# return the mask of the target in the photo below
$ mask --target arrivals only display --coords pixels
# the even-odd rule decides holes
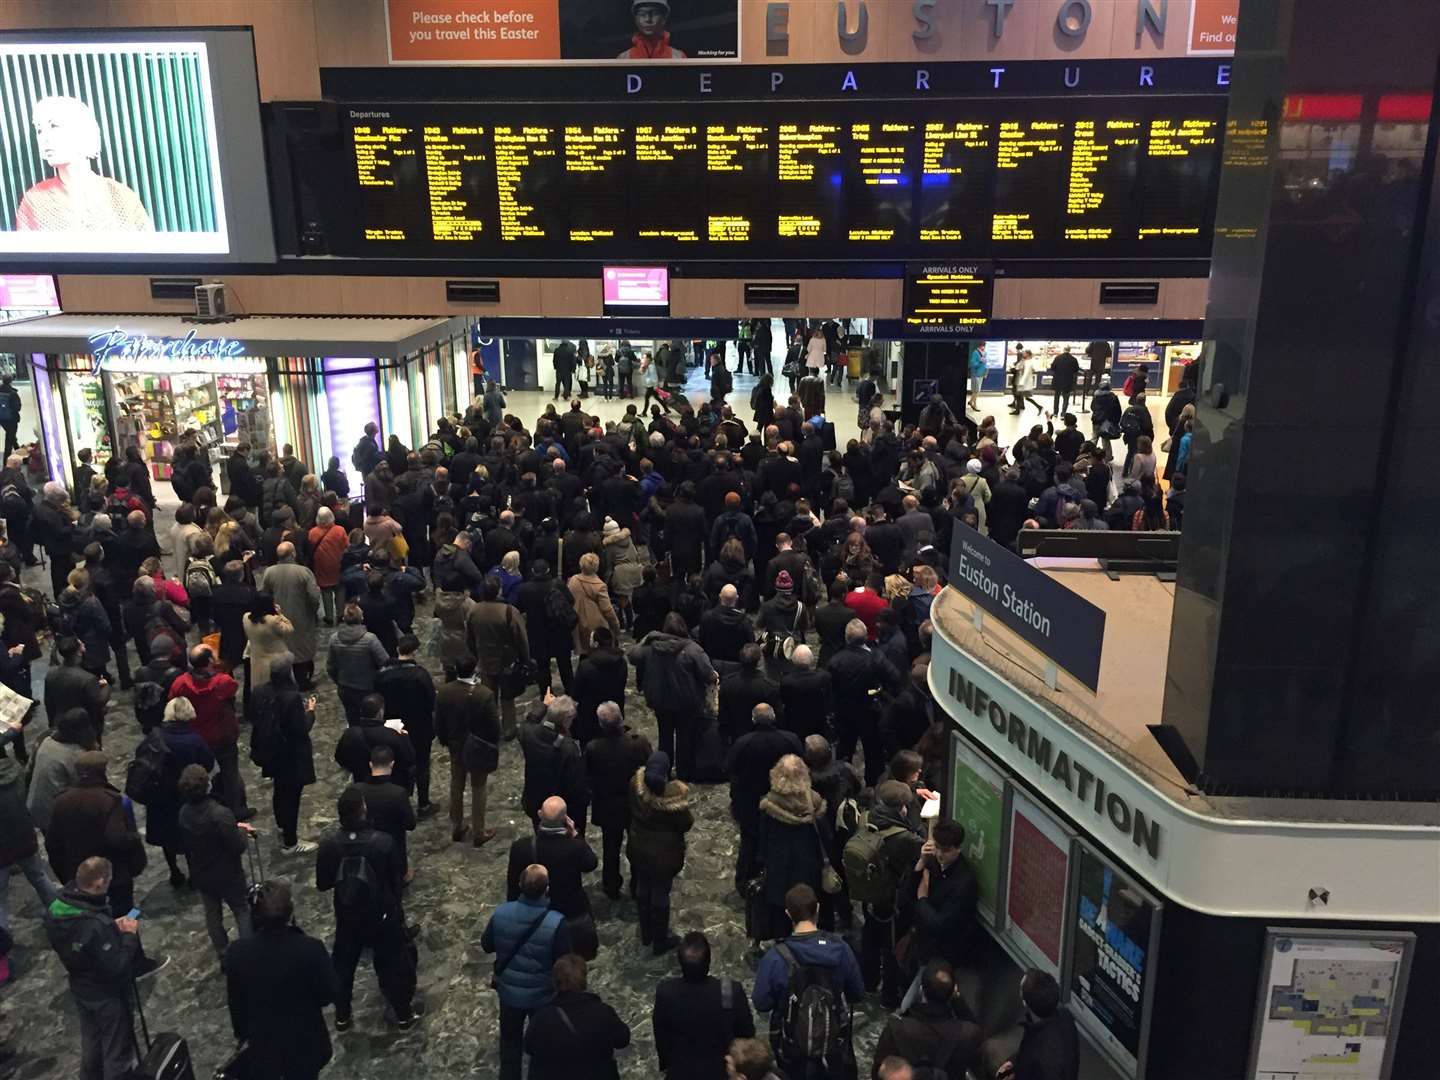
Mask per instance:
[[[1225,100],[1199,95],[1138,100],[1104,98],[821,102],[388,104],[346,106],[341,116],[353,156],[352,197],[358,202],[353,232],[335,243],[347,255],[420,257],[763,256],[1205,257],[1209,253]]]

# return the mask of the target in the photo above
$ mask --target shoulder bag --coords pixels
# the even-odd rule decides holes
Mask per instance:
[[[832,865],[825,847],[823,837],[818,827],[818,819],[811,822],[816,835],[822,862],[821,881],[821,891],[828,895],[836,895],[842,891],[844,884],[839,875]]]
[[[533,923],[528,926],[512,950],[505,956],[496,960],[491,977],[491,988],[498,988],[500,977],[544,922],[553,909],[547,908]]]

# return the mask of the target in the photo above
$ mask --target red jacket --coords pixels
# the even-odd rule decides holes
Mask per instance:
[[[843,602],[866,624],[869,640],[874,641],[876,637],[876,619],[878,612],[890,606],[885,597],[866,588],[849,592]]]
[[[211,749],[238,739],[238,724],[233,703],[238,691],[237,681],[227,674],[217,671],[202,673],[187,671],[174,680],[169,694],[169,698],[186,697],[193,705],[197,715],[192,725]]]
[[[326,529],[320,526],[313,527],[307,536],[312,549],[312,568],[318,587],[331,588],[338,586],[340,581],[341,559],[348,546],[348,534],[344,528],[337,524]]]

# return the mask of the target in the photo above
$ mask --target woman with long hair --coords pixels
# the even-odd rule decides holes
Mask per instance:
[[[277,610],[272,594],[258,591],[243,623],[246,639],[246,678],[247,706],[250,686],[260,687],[270,683],[270,664],[288,652],[288,640],[293,631],[293,624]]]

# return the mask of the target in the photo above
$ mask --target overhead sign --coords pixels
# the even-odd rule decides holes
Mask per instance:
[[[181,338],[167,337],[153,338],[144,333],[132,334],[116,326],[113,330],[90,334],[89,341],[94,359],[93,373],[117,365],[140,370],[144,361],[146,370],[201,370],[196,364],[211,365],[203,370],[232,370],[238,366],[238,361],[246,356],[247,348],[243,341],[227,338],[200,338],[193,328]]]
[[[55,278],[51,275],[27,274],[0,274],[0,309],[18,310],[22,309],[53,310],[59,307]]]
[[[597,3],[593,0],[387,0],[387,24],[391,64],[477,64],[570,61],[585,63],[619,62],[630,63],[736,60],[739,56],[739,5],[737,0],[700,0]]]
[[[973,530],[957,529],[953,537],[949,581],[953,586],[1091,689],[1097,689],[1106,613],[1016,555]]]
[[[983,333],[990,322],[993,299],[993,264],[987,261],[910,264],[907,268],[904,296],[903,320],[908,331],[924,335],[962,336]]]

